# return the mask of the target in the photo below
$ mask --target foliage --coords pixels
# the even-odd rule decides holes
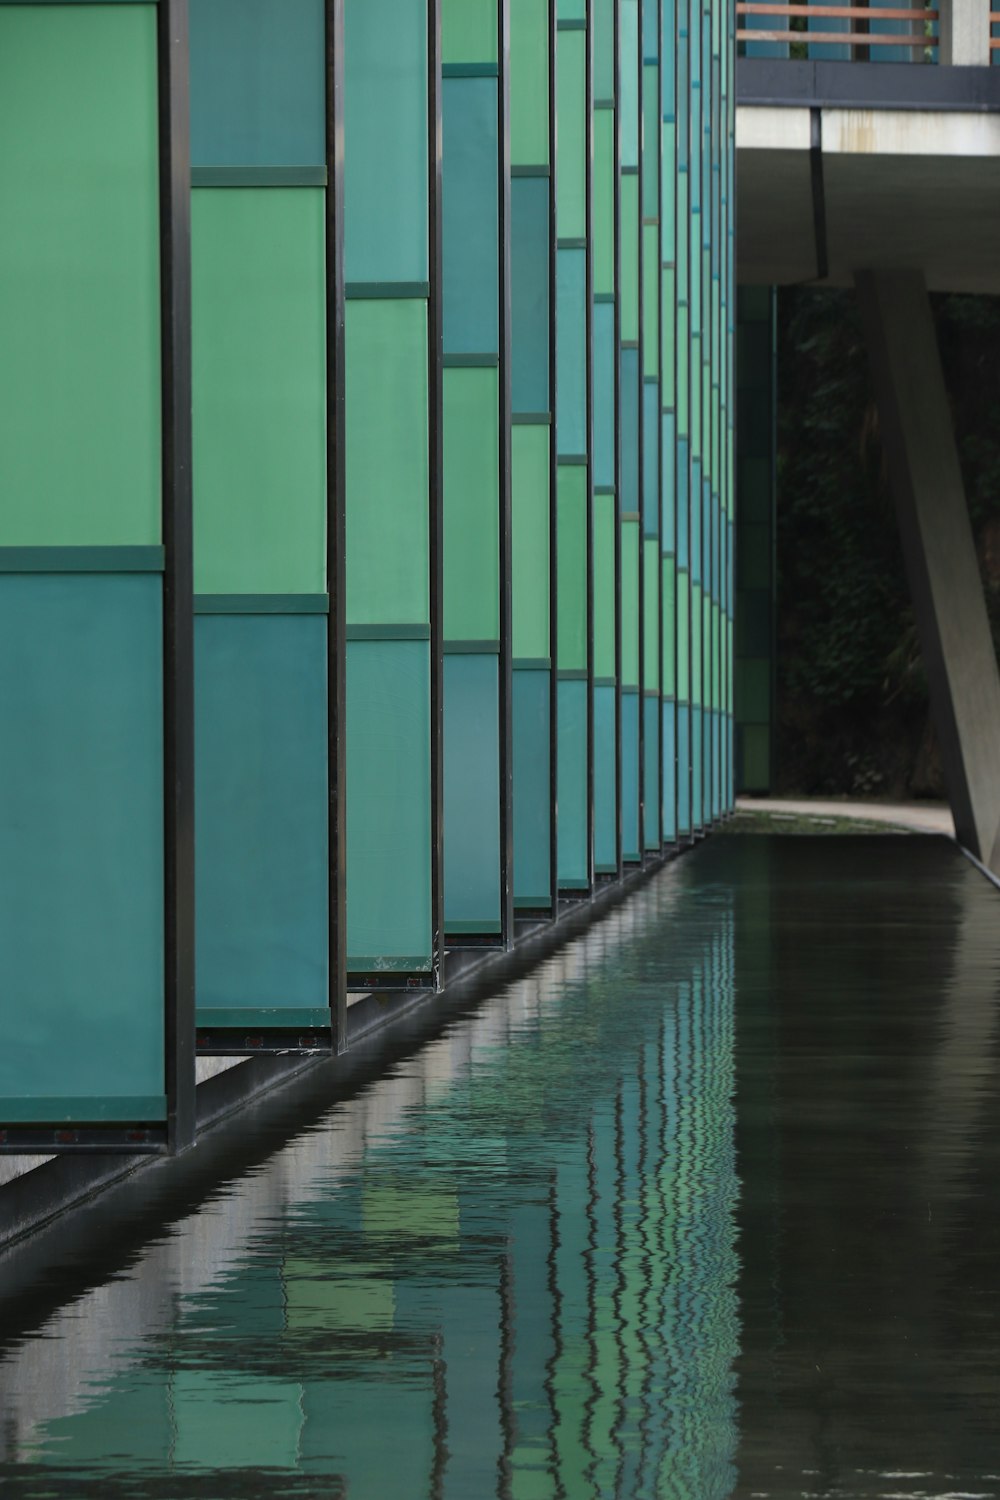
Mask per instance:
[[[853,292],[788,288],[778,292],[777,554],[778,560],[778,788],[811,792],[898,795],[942,794],[939,764],[929,719],[927,691],[878,432],[878,421]],[[1000,300],[952,295],[933,299],[970,511],[996,640],[1000,640],[1000,407]]]

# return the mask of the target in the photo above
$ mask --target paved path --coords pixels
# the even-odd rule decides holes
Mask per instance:
[[[833,817],[847,817],[911,828],[916,831],[943,834],[954,838],[954,826],[951,812],[946,804],[922,801],[894,803],[844,800],[840,799],[779,799],[744,797],[737,800],[737,810],[761,813],[771,812],[802,816]]]

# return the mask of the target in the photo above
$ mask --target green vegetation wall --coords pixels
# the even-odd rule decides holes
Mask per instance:
[[[867,363],[853,292],[780,289],[778,296],[777,555],[777,689],[776,790],[878,796],[944,796],[926,686],[884,465]],[[1000,416],[994,395],[1000,378],[1000,301],[986,298],[940,295],[932,299],[973,527],[995,641],[1000,639]]]

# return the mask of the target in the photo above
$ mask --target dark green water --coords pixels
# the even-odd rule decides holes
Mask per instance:
[[[942,839],[808,839],[718,836],[675,864],[596,929],[344,1101],[310,1114],[290,1101],[251,1152],[181,1203],[154,1194],[123,1239],[41,1265],[30,1298],[0,1276],[0,1494],[201,1497],[306,1496],[385,1500],[782,1496],[1000,1496],[1000,1094],[996,1011],[1000,973],[1000,894]]]

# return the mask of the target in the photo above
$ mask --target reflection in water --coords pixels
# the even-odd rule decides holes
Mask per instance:
[[[1000,1496],[1000,1131],[997,1006],[1000,948],[998,894],[945,840],[712,838],[599,927],[423,1047],[383,1079],[330,1109],[170,1227],[114,1272],[94,1261],[85,1291],[0,1353],[0,1491],[4,1496],[348,1497],[352,1500],[591,1500],[723,1500],[727,1498]]]
[[[709,891],[680,863],[615,915],[352,1100],[338,1106],[255,1172],[234,1182],[146,1250],[127,1272],[87,1293],[9,1351],[0,1369],[4,1494],[285,1495],[372,1497],[677,1497],[720,1500],[732,1492],[737,1434],[732,1368],[737,1349],[731,894],[723,885]]]

